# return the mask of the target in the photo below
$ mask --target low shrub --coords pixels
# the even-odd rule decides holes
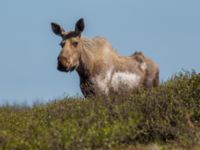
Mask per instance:
[[[109,97],[92,97],[88,99],[80,98],[66,98],[62,100],[56,100],[50,103],[41,105],[34,105],[33,107],[19,106],[0,106],[0,149],[25,150],[47,149],[51,150],[60,149],[107,149],[112,147],[130,145],[134,144],[167,143],[175,142],[184,147],[198,143],[200,134],[200,75],[195,73],[179,73],[166,82],[162,83],[159,87],[150,89],[139,89],[130,93],[116,94]]]

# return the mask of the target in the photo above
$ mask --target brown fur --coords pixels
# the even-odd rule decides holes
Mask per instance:
[[[148,88],[160,85],[159,84],[159,69],[157,65],[152,60],[148,58],[141,52],[135,52],[133,55],[124,57],[117,54],[117,53],[106,39],[100,37],[96,37],[92,39],[85,38],[80,36],[75,36],[67,39],[63,39],[64,44],[58,58],[58,70],[67,72],[75,69],[79,75],[80,79],[80,86],[82,93],[86,96],[100,94],[108,95],[112,91],[116,92],[120,89],[125,90],[131,90],[126,87],[134,87],[143,86]],[[117,79],[121,77],[121,72],[123,77],[128,80],[127,81],[118,81]],[[136,85],[126,85],[129,78]],[[66,35],[72,32],[64,32],[62,31],[61,36]],[[115,74],[116,78],[113,79]],[[138,78],[141,80],[136,80]],[[115,84],[117,87],[116,89]]]

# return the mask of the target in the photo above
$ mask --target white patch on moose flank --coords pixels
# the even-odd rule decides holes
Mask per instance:
[[[140,66],[143,71],[145,71],[147,68],[147,66],[145,62],[143,62]]]
[[[140,84],[140,79],[142,78],[138,75],[134,73],[128,72],[116,72],[112,75],[113,68],[112,70],[112,68],[108,70],[105,75],[98,75],[95,79],[94,77],[94,81],[96,81],[96,83],[99,89],[107,95],[108,93],[109,95],[109,89],[112,87],[114,91],[117,91],[123,88],[126,88],[122,90],[125,90],[132,89],[136,87]]]
[[[108,87],[109,82],[111,79],[111,77],[112,69],[111,69],[107,71],[105,75],[105,76],[100,75],[96,77],[97,86],[99,87],[101,91],[102,91],[106,94],[108,94],[109,90],[109,85]]]
[[[113,74],[111,81],[111,85],[115,91],[119,90],[119,88],[121,88],[133,89],[133,88],[138,86],[140,82],[140,76],[134,73],[126,72],[117,72]],[[123,89],[125,90],[127,89]]]

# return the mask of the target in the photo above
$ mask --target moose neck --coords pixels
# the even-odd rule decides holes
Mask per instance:
[[[79,62],[79,66],[76,70],[80,77],[81,77],[85,79],[89,79],[92,75],[92,71],[94,64],[94,56],[95,58],[94,50],[91,50],[92,46],[93,43],[91,43],[92,41],[88,39],[84,38],[82,38],[81,42],[80,57]]]
[[[88,79],[97,75],[102,74],[113,65],[113,61],[118,57],[117,53],[113,50],[110,44],[104,38],[96,37],[92,39],[82,38],[81,40],[81,44],[79,66],[77,69],[77,71],[80,77],[84,77],[84,78]]]

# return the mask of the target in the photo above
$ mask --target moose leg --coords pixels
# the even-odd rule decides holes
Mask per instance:
[[[160,83],[159,75],[159,71],[157,71],[155,78],[153,82],[153,86],[156,87],[158,87]]]

